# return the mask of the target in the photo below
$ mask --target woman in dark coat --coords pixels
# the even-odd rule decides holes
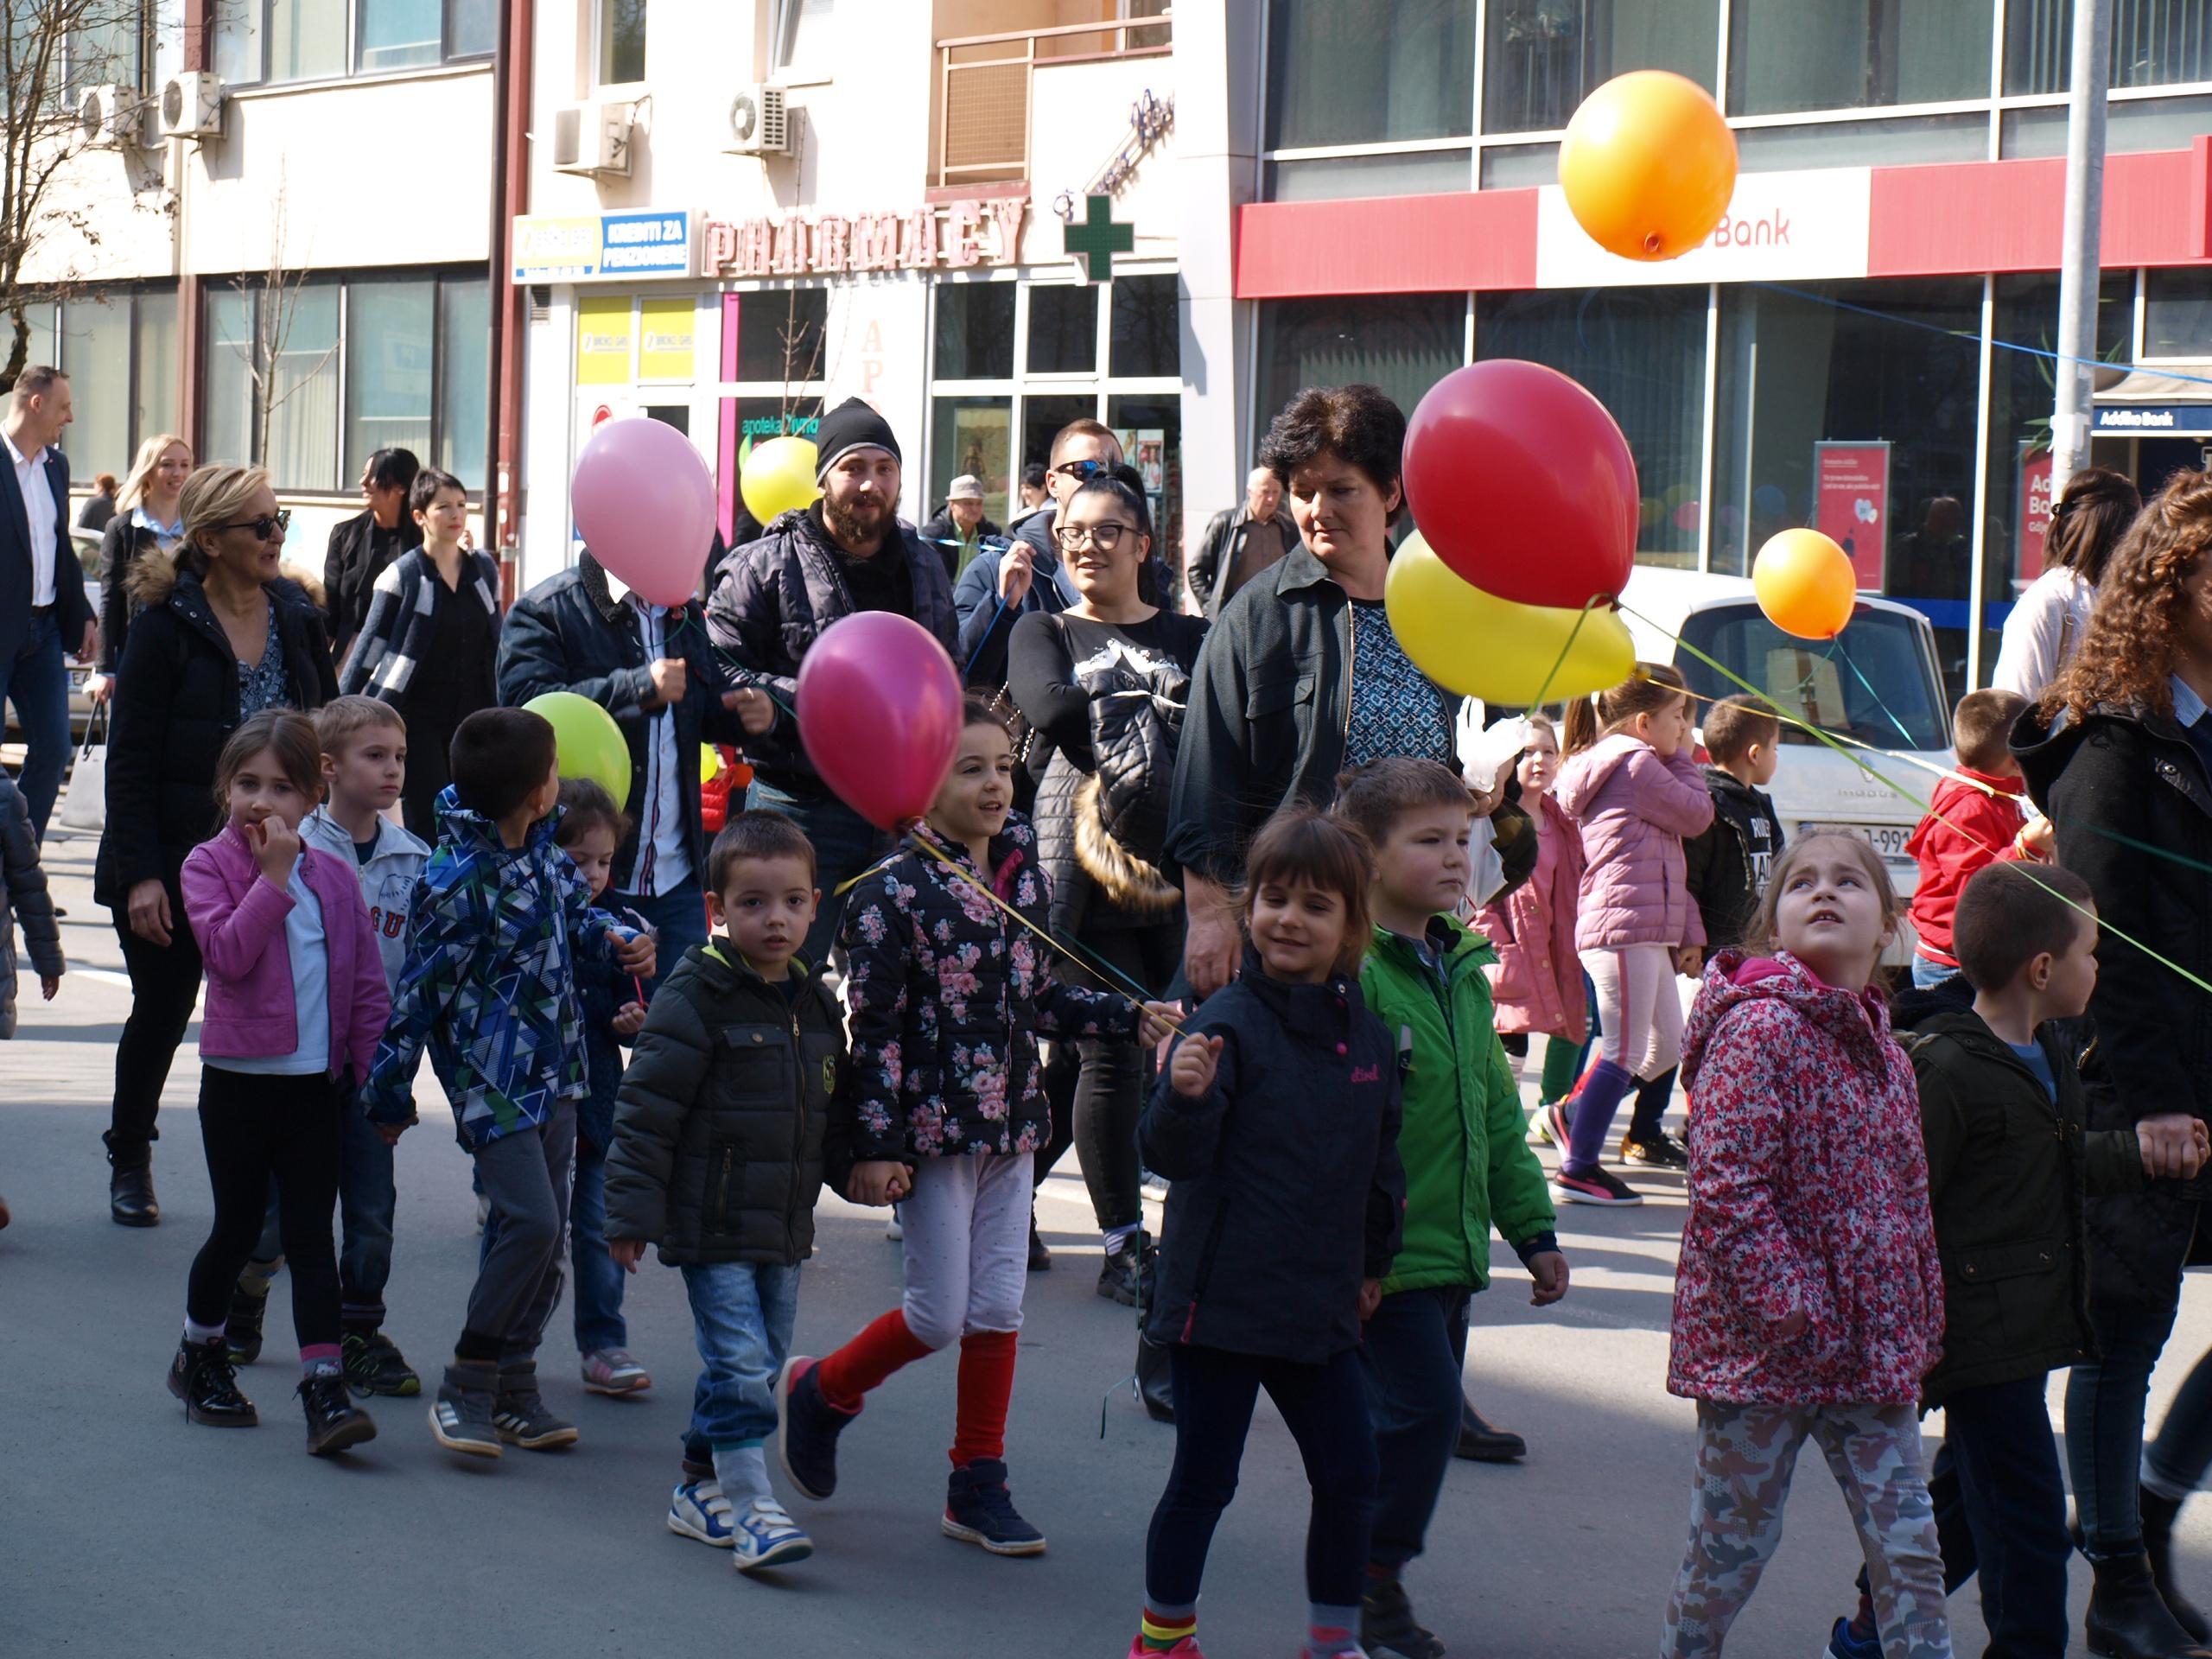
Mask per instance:
[[[184,535],[175,557],[145,556],[134,563],[130,595],[139,607],[117,677],[108,756],[106,820],[95,870],[95,899],[111,909],[133,990],[133,1005],[118,1046],[110,1148],[113,1218],[127,1225],[153,1225],[159,1214],[149,1175],[159,1096],[193,1012],[202,972],[200,951],[187,925],[177,880],[186,854],[219,829],[219,814],[211,792],[217,759],[228,736],[246,716],[270,708],[315,709],[338,693],[319,609],[300,585],[280,572],[288,515],[279,511],[266,474],[257,467],[208,467],[192,474],[180,497]]]
[[[99,671],[86,689],[95,702],[108,702],[136,607],[129,595],[130,575],[137,561],[150,553],[170,554],[181,538],[179,494],[194,466],[192,449],[175,434],[158,434],[142,443],[105,529],[100,557],[100,655]]]
[[[2091,1128],[2158,1132],[2156,1120],[2176,1113],[2212,1120],[2212,998],[2167,964],[2212,979],[2212,474],[2183,470],[2139,516],[2105,570],[2088,628],[2063,677],[2019,719],[2012,741],[2034,799],[2055,823],[2058,862],[2088,880],[2105,927],[2090,1012],[2096,1039],[2083,1064]],[[2100,1357],[2073,1368],[2066,1395],[2066,1447],[2082,1537],[2096,1580],[2087,1617],[2101,1652],[2133,1656],[2189,1652],[2194,1614],[2173,1591],[2170,1539],[2176,1511],[2212,1464],[2212,1358],[2198,1361],[2150,1447],[2141,1442],[2147,1384],[2170,1332],[2212,1181],[2155,1182],[2141,1193],[2088,1199],[2091,1322]]]

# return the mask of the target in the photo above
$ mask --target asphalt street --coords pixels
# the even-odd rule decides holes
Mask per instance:
[[[194,1114],[198,1069],[188,1045],[171,1075],[155,1166],[164,1218],[153,1230],[123,1230],[107,1218],[102,1149],[115,1040],[129,1002],[113,931],[90,899],[91,839],[57,831],[47,851],[74,970],[51,1006],[27,979],[20,1037],[0,1052],[0,1186],[14,1212],[0,1246],[0,1655],[418,1656],[788,1652],[809,1655],[1121,1656],[1140,1607],[1144,1529],[1173,1452],[1173,1432],[1148,1422],[1129,1393],[1132,1316],[1094,1294],[1097,1245],[1074,1162],[1048,1182],[1039,1217],[1057,1264],[1031,1280],[1007,1451],[1016,1501],[1052,1540],[1041,1559],[1001,1560],[939,1535],[955,1366],[942,1357],[894,1377],[843,1440],[841,1491],[826,1505],[789,1499],[819,1552],[798,1569],[753,1580],[663,1524],[696,1363],[680,1276],[648,1261],[629,1290],[632,1346],[657,1383],[641,1398],[609,1402],[581,1392],[565,1304],[542,1354],[549,1402],[583,1430],[574,1450],[475,1463],[436,1446],[418,1401],[373,1402],[380,1438],[337,1460],[305,1456],[283,1303],[273,1305],[265,1357],[241,1377],[264,1418],[254,1432],[191,1427],[162,1382],[179,1328],[186,1271],[211,1215]],[[1630,1211],[1567,1211],[1560,1228],[1574,1288],[1559,1308],[1531,1310],[1525,1273],[1499,1243],[1497,1284],[1478,1300],[1467,1387],[1491,1419],[1527,1435],[1532,1452],[1520,1467],[1454,1465],[1423,1557],[1408,1576],[1417,1609],[1456,1656],[1651,1656],[1688,1515],[1693,1408],[1663,1391],[1672,1267],[1682,1211],[1678,1179],[1636,1175],[1653,1201]],[[1212,1659],[1294,1655],[1302,1632],[1305,1484],[1292,1443],[1264,1402],[1208,1571],[1200,1632]],[[477,1246],[467,1163],[426,1066],[421,1128],[403,1140],[390,1331],[420,1370],[434,1374],[457,1332]],[[1730,1643],[1732,1654],[1810,1659],[1847,1600],[1857,1555],[1843,1507],[1816,1456],[1806,1459],[1775,1565]],[[819,1353],[896,1301],[899,1264],[880,1215],[824,1199],[817,1254],[804,1273],[798,1345]],[[2153,1414],[2212,1336],[2212,1295],[2195,1280],[2154,1391]],[[2183,1516],[2185,1580],[2212,1592],[2212,1503]],[[1958,1653],[1980,1653],[1982,1630],[1970,1592],[1952,1603]]]

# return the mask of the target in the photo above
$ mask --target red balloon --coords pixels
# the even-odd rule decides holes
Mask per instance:
[[[1600,402],[1573,378],[1541,365],[1511,359],[1489,359],[1455,370],[1431,388],[1411,416],[1404,449],[1403,485],[1413,516],[1429,546],[1459,577],[1499,598],[1535,607],[1580,608],[1595,596],[1618,594],[1631,574],[1638,528],[1639,499],[1636,467],[1624,436]]]
[[[948,653],[932,634],[908,618],[887,612],[861,612],[828,626],[804,656],[798,679],[797,718],[806,753],[829,787],[849,806],[880,829],[894,830],[925,813],[953,764],[963,722],[964,694]]]

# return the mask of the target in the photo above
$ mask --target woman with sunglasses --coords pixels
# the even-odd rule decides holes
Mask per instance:
[[[212,787],[217,760],[229,734],[249,715],[276,707],[309,711],[338,694],[321,612],[282,563],[289,512],[278,509],[267,474],[257,468],[210,465],[191,474],[178,497],[182,536],[172,554],[147,553],[131,563],[129,594],[138,607],[115,678],[108,757],[106,820],[95,869],[95,899],[112,910],[134,999],[117,1052],[112,1125],[107,1133],[113,1219],[125,1225],[152,1226],[160,1217],[149,1173],[158,1098],[194,1007],[201,975],[200,953],[186,923],[177,880],[186,855],[219,827]]]

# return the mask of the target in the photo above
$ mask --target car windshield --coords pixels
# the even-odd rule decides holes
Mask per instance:
[[[1788,715],[1879,747],[1939,750],[1948,747],[1948,727],[1918,627],[1911,616],[1861,607],[1834,642],[1822,643],[1787,635],[1765,619],[1752,602],[1701,608],[1685,619],[1681,638],[1760,690]],[[1700,701],[1742,692],[1744,689],[1685,649],[1675,664]],[[1783,742],[1808,745],[1819,741],[1810,732],[1784,723]]]

